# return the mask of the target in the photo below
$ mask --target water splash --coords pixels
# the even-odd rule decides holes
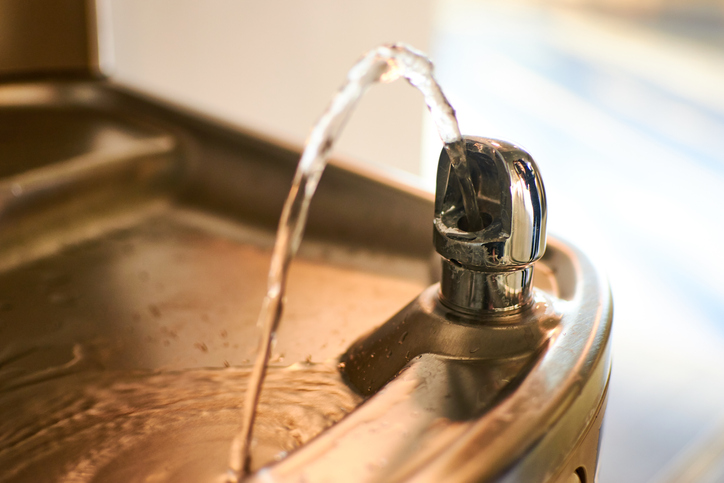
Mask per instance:
[[[433,64],[421,53],[407,46],[395,44],[381,46],[369,52],[349,70],[347,80],[311,132],[297,168],[289,195],[285,202],[279,224],[268,277],[268,288],[257,323],[261,330],[259,345],[244,403],[242,428],[232,445],[229,467],[229,480],[238,482],[248,471],[251,440],[256,408],[276,332],[281,316],[289,266],[300,245],[307,219],[309,206],[325,167],[327,157],[355,106],[367,89],[377,82],[392,82],[402,76],[422,93],[446,150],[456,177],[460,183],[469,231],[476,231],[482,228],[475,192],[466,162],[465,149],[454,112],[432,75]]]
[[[70,483],[153,481],[158,483],[217,482],[228,464],[225,452],[240,423],[239,404],[250,375],[250,368],[190,369],[175,371],[116,371],[93,368],[93,363],[81,367],[84,361],[75,346],[72,362],[26,374],[0,366],[0,468],[0,482],[47,481]],[[334,362],[316,364],[298,363],[286,368],[270,368],[259,405],[255,431],[260,441],[254,448],[253,469],[283,458],[352,411],[362,399],[346,386]],[[12,358],[0,357],[6,363],[25,356],[23,351]],[[30,353],[36,360],[44,348],[38,348]]]

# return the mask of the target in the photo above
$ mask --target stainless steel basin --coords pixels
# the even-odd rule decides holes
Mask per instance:
[[[73,385],[83,384],[83,373],[104,371],[119,375],[247,366],[255,351],[255,318],[261,305],[274,230],[298,157],[298,150],[127,91],[105,81],[45,81],[0,84],[0,405],[14,418],[34,418],[35,400],[58,396],[43,391],[45,381],[74,374]],[[562,242],[550,240],[547,254],[537,264],[535,281],[541,309],[551,315],[539,330],[543,337],[525,351],[507,352],[485,358],[422,353],[345,418],[255,477],[262,481],[593,481],[609,372],[611,307],[607,284],[583,255]],[[336,361],[355,341],[386,321],[436,280],[432,241],[433,197],[388,179],[333,162],[325,173],[312,206],[305,242],[292,268],[287,305],[272,364],[281,368],[297,362]],[[40,475],[49,481],[64,481],[71,456],[31,446],[35,433],[23,433],[8,420],[0,423],[0,468],[0,481],[30,481]],[[224,436],[207,459],[211,468],[222,467],[228,454]],[[61,423],[54,419],[36,431],[47,431]],[[103,473],[87,474],[89,482]]]

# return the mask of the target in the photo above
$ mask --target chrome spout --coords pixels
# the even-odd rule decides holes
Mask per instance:
[[[405,462],[398,468],[380,470],[381,481],[534,482],[556,483],[595,480],[601,426],[605,410],[610,364],[611,298],[606,281],[580,251],[553,238],[546,252],[546,201],[544,188],[535,162],[525,151],[514,145],[495,140],[465,137],[467,161],[483,228],[469,231],[459,186],[445,153],[441,155],[438,173],[434,225],[434,246],[442,258],[442,278],[376,329],[354,342],[340,358],[340,367],[347,382],[369,400],[344,422],[321,437],[317,448],[340,447],[345,437],[351,451],[358,450],[361,432],[353,432],[350,428],[366,427],[381,414],[391,414],[388,427],[405,429],[396,453],[385,446],[392,433],[376,433],[383,425],[374,426],[375,442],[364,445],[371,463],[395,455]],[[421,413],[427,415],[427,423],[416,427]],[[400,400],[410,405],[395,412]],[[332,460],[319,457],[319,468]],[[457,435],[449,429],[454,427],[463,428]],[[533,270],[539,272],[533,287]]]
[[[438,170],[434,225],[434,244],[437,251],[443,258],[440,296],[442,303],[454,310],[470,314],[502,312],[521,309],[532,302],[532,280],[533,264],[544,254],[546,243],[546,200],[544,187],[536,164],[529,154],[517,146],[501,141],[476,137],[466,137],[465,142],[469,167],[484,225],[482,229],[474,232],[468,231],[459,184],[453,181],[455,175],[446,152],[441,153]]]
[[[544,293],[534,293],[532,283],[534,264],[544,253],[546,242],[546,204],[544,188],[535,162],[525,151],[509,143],[477,137],[465,137],[464,141],[470,178],[466,184],[473,186],[483,226],[479,231],[469,231],[460,183],[445,150],[441,153],[438,171],[434,224],[434,246],[443,259],[441,283],[432,286],[371,334],[352,345],[342,357],[347,378],[363,395],[374,394],[416,356],[427,354],[468,361],[514,360],[518,363],[534,357],[546,343],[560,319]],[[516,365],[509,375],[511,381],[520,368]]]

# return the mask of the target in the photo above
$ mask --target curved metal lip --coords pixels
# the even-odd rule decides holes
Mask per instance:
[[[499,399],[480,417],[460,422],[435,417],[419,436],[410,431],[403,437],[399,431],[383,430],[385,414],[392,418],[388,424],[400,426],[404,432],[406,412],[415,411],[414,399],[430,383],[434,367],[445,367],[452,359],[426,355],[416,358],[395,378],[344,419],[280,462],[265,469],[253,477],[252,481],[334,481],[344,475],[347,481],[499,481],[524,459],[542,453],[535,450],[548,432],[558,429],[565,447],[554,447],[557,457],[538,458],[540,474],[550,476],[559,468],[561,455],[573,448],[595,416],[595,410],[603,400],[610,371],[610,339],[612,320],[612,303],[607,282],[582,253],[562,242],[550,239],[548,254],[540,261],[556,268],[558,278],[568,277],[554,301],[555,310],[562,316],[560,322],[518,386]],[[378,462],[393,460],[390,449],[395,438],[402,447],[395,448],[406,456],[399,464],[384,466]],[[369,426],[376,420],[378,434],[369,435]],[[434,437],[425,431],[435,431]]]
[[[573,298],[567,301],[559,300],[557,304],[562,317],[560,327],[553,336],[545,353],[514,393],[479,420],[454,443],[442,451],[434,461],[424,467],[424,477],[419,470],[411,475],[410,481],[474,481],[491,479],[502,472],[540,440],[587,391],[598,395],[596,402],[603,400],[610,373],[610,339],[612,324],[612,301],[607,282],[582,253],[570,246],[549,240],[551,247],[565,253],[574,263],[578,283]],[[596,413],[590,411],[584,429]],[[595,305],[596,309],[592,316],[587,314]],[[511,414],[520,415],[511,421]]]

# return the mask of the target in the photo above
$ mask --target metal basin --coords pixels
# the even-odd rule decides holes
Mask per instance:
[[[209,368],[245,367],[253,356],[256,342],[255,321],[262,299],[274,230],[299,152],[194,114],[125,91],[104,81],[0,84],[0,129],[3,149],[0,172],[0,405],[9,416],[0,426],[0,467],[13,468],[0,475],[0,481],[62,481],[68,476],[68,454],[47,451],[32,438],[64,424],[60,417],[24,433],[10,419],[34,418],[43,407],[34,402],[59,398],[56,392],[46,392],[45,382],[65,377],[76,389],[84,384],[84,373],[128,375]],[[536,268],[536,288],[553,321],[532,350],[506,353],[480,361],[479,357],[421,354],[343,420],[315,437],[307,435],[292,454],[256,476],[263,481],[500,481],[589,481],[593,477],[609,372],[610,301],[607,285],[581,253],[552,239],[547,252]],[[281,368],[297,362],[335,361],[358,339],[386,321],[435,281],[437,262],[431,246],[432,198],[384,177],[334,162],[327,170],[312,205],[307,236],[292,270],[287,304],[272,363]],[[159,481],[200,478],[223,470],[236,416],[230,416],[203,450],[208,471],[154,473]],[[133,481],[140,473],[128,473],[128,458],[123,471],[110,465],[85,471],[86,481]],[[173,452],[174,446],[159,439],[143,451]],[[229,416],[238,403],[226,402]],[[69,440],[81,432],[59,433]]]

